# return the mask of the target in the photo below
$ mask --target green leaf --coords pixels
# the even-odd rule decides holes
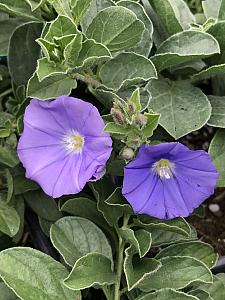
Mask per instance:
[[[215,127],[225,128],[225,97],[215,96],[208,96],[208,98],[210,102],[212,107],[212,111],[211,116],[208,122],[209,125]]]
[[[36,190],[40,188],[38,184],[35,182],[26,178],[25,178],[24,174],[20,175],[16,175],[13,177],[14,181],[14,191],[15,195],[17,195],[25,193],[29,191]]]
[[[130,243],[135,249],[138,254],[139,254],[140,258],[144,257],[150,249],[152,240],[151,239],[151,233],[142,229],[135,231],[132,230],[132,229],[124,227],[123,227],[119,229],[120,234],[126,242]]]
[[[209,285],[207,284],[203,284],[198,287],[200,289],[204,291],[209,293],[209,294],[213,300],[220,300],[224,297],[225,293],[225,285],[223,281],[220,277],[216,275],[217,276],[213,276],[213,283]]]
[[[47,58],[46,57],[39,59],[37,62],[37,68],[36,73],[40,82],[46,78],[53,75],[62,75],[62,76],[66,74],[66,68],[61,64],[57,64],[53,62],[49,62]]]
[[[43,53],[46,57],[48,60],[49,61],[57,61],[58,58],[55,52],[55,47],[57,46],[53,43],[46,40],[42,38],[38,38],[37,40],[36,38],[36,41],[41,47]]]
[[[209,149],[209,153],[220,175],[216,186],[223,187],[225,186],[225,162],[224,158],[225,152],[225,130],[223,129],[221,129],[217,131],[210,145]]]
[[[212,246],[207,244],[200,241],[189,241],[187,242],[180,243],[173,245],[171,245],[161,250],[156,256],[157,260],[158,259],[169,256],[187,256],[195,258],[200,261],[204,263],[208,268],[212,268],[216,263],[218,258],[218,256],[214,251],[213,247]]]
[[[104,128],[104,131],[107,132],[114,134],[119,134],[124,135],[122,134],[127,134],[129,133],[129,129],[125,126],[117,124],[113,122],[110,122],[106,124]]]
[[[151,0],[153,7],[160,18],[162,22],[169,34],[173,34],[182,31],[183,29],[176,16],[175,11],[175,6],[172,0]]]
[[[8,58],[9,62],[9,70],[11,75],[14,82],[17,86],[21,85],[25,85],[34,72],[36,68],[37,60],[40,54],[40,47],[35,41],[40,35],[43,27],[42,23],[31,22],[20,26],[15,30],[10,40]]]
[[[90,253],[84,256],[77,260],[71,272],[64,282],[65,286],[73,290],[78,290],[87,288],[92,286],[96,284],[101,285],[110,285],[114,283],[116,279],[116,275],[112,271],[111,266],[111,262],[108,258],[103,255],[99,253]]]
[[[0,300],[17,300],[19,299],[13,292],[10,288],[6,286],[4,282],[0,282]]]
[[[6,169],[6,175],[5,173],[6,177],[7,187],[8,189],[7,194],[6,203],[9,203],[11,200],[13,196],[14,189],[13,178],[9,170],[10,169]]]
[[[202,127],[204,125],[205,125],[209,118],[211,113],[211,107],[207,97],[203,93],[200,89],[193,86],[187,82],[178,81],[158,80],[151,80],[147,87],[152,97],[150,101],[149,109],[152,109],[153,111],[161,114],[160,118],[159,123],[166,131],[176,139],[178,139],[183,136]]]
[[[64,52],[64,56],[66,63],[70,66],[76,66],[76,62],[78,58],[80,52],[82,48],[82,41],[83,37],[81,33],[79,31],[74,37],[70,43],[65,47]]]
[[[133,104],[135,108],[135,112],[140,112],[142,108],[142,107],[140,99],[140,90],[138,87],[132,94],[130,98],[129,97],[129,101]]]
[[[59,15],[63,15],[68,16],[72,19],[72,15],[70,6],[70,2],[67,0],[47,0],[54,8]]]
[[[220,20],[224,20],[225,18],[225,11],[224,13],[225,7],[225,1],[224,0],[220,0],[221,2],[219,13],[219,16],[218,16]]]
[[[87,198],[81,197],[77,198],[70,199],[64,203],[60,209],[61,211],[66,212],[71,215],[82,217],[88,219],[93,222],[100,227],[108,230],[109,227],[107,223],[100,212],[97,209],[97,203],[94,201]]]
[[[220,53],[220,48],[218,43],[216,39],[211,35],[207,33],[192,30],[188,30],[176,34],[172,36],[165,41],[161,44],[152,60],[156,67],[160,71],[167,68],[172,66],[197,59],[205,58],[214,54]]]
[[[104,234],[94,223],[89,220],[79,217],[64,217],[59,220],[54,224],[52,226],[50,232],[50,237],[52,242],[55,247],[63,257],[67,264],[73,267],[76,261],[80,258],[90,253],[98,253],[103,255],[112,261],[112,251],[108,241]]]
[[[61,74],[55,74],[46,78],[41,82],[40,83],[37,76],[35,72],[34,74],[30,79],[28,82],[27,91],[27,97],[33,98],[37,98],[41,100],[46,100],[50,99],[55,98],[62,95],[69,95],[72,89],[76,88],[77,85],[76,80]]]
[[[0,163],[1,163],[7,166],[11,167],[15,167],[19,162],[16,151],[12,149],[5,146],[6,147],[4,147],[0,145]]]
[[[219,65],[215,65],[210,67],[203,70],[198,73],[194,74],[191,78],[192,81],[196,81],[203,80],[210,78],[211,78],[216,75],[220,74],[224,74],[225,72],[225,64],[221,64]]]
[[[122,217],[124,213],[128,214],[132,214],[133,213],[132,209],[128,203],[123,196],[121,190],[121,188],[116,188],[106,199],[100,196],[98,198],[98,210],[101,211],[104,217],[108,223],[112,226],[117,225],[118,221],[119,221],[120,217]]]
[[[16,248],[12,248],[5,250],[0,253],[0,275],[6,284],[23,300],[43,299],[48,300],[81,300],[80,292],[75,292],[70,290],[63,285],[63,279],[68,276],[68,272],[64,266],[47,255],[39,251],[29,248],[18,247]]]
[[[162,289],[162,290],[147,294],[142,297],[138,298],[138,300],[170,300],[168,299],[175,300],[199,300],[198,298],[176,290],[172,289]],[[205,300],[207,300],[206,298]]]
[[[190,295],[196,296],[198,300],[213,300],[213,299],[209,294],[209,293],[202,290],[198,290],[200,289],[189,292]]]
[[[92,0],[88,10],[87,10],[85,14],[81,19],[81,23],[82,31],[85,32],[91,23],[92,21],[97,15],[100,11],[111,6],[115,6],[116,4],[111,0]]]
[[[55,41],[55,38],[61,38],[69,35],[76,34],[77,34],[78,31],[75,23],[68,17],[63,15],[59,15],[51,24],[45,36],[44,35],[44,39],[52,43],[56,42]]]
[[[212,275],[210,271],[206,266],[206,265],[194,258],[190,257],[184,257],[174,256],[172,257],[166,257],[159,260],[162,265],[157,271],[158,272],[153,273],[149,279],[142,282],[139,286],[140,289],[145,292],[149,292],[153,290],[159,290],[163,288],[181,289],[189,285],[190,283],[199,282],[212,283]]]
[[[81,50],[77,59],[77,61],[74,61],[74,66],[77,68],[81,68],[86,69],[91,67],[95,64],[106,61],[107,60],[111,57],[111,55],[108,49],[102,44],[98,43],[91,39],[87,39],[83,42]]]
[[[20,218],[15,208],[10,205],[5,203],[1,198],[0,200],[0,231],[7,235],[11,237],[15,236],[19,229],[20,223]]]
[[[169,0],[172,6],[176,17],[183,29],[186,30],[190,29],[192,24],[197,23],[195,16],[192,13],[187,3],[183,0]]]
[[[125,87],[147,81],[152,78],[157,78],[157,73],[153,64],[151,61],[143,56],[133,53],[125,52],[127,53],[122,53],[105,63],[100,70],[99,76],[100,76],[102,83],[110,89],[118,91],[122,86]]]
[[[130,246],[125,250],[124,271],[129,291],[136,287],[139,287],[140,283],[144,281],[145,280],[150,280],[151,276],[161,267],[161,265],[160,261],[158,261],[152,258],[143,258],[139,259],[139,258],[134,256],[134,255],[136,251],[134,247]]]
[[[39,190],[35,191],[31,191],[24,194],[24,197],[27,203],[38,216],[47,220],[56,222],[62,216],[61,212],[59,212],[57,205],[54,199],[45,194],[42,190]]]
[[[93,0],[70,0],[71,10],[72,13],[75,21],[77,23],[79,23],[80,19],[81,19],[88,9],[92,1]]]
[[[117,5],[125,7],[129,9],[134,12],[138,19],[144,23],[145,27],[142,37],[140,41],[137,45],[130,49],[129,50],[129,51],[146,56],[147,57],[149,56],[151,48],[152,48],[152,43],[153,25],[145,10],[142,5],[139,4],[129,0],[127,1],[122,0],[117,3]]]
[[[221,4],[221,0],[204,0],[206,1],[202,1],[202,5],[204,13],[207,19],[211,17],[216,18],[218,18],[220,8]]]
[[[142,131],[143,135],[147,138],[152,136],[154,131],[157,127],[159,122],[160,116],[160,114],[152,113],[145,113],[143,114],[147,117],[147,121],[148,120],[146,125]]]
[[[31,12],[31,9],[29,5],[26,1],[16,1],[16,2],[13,0],[1,0],[0,5],[0,10],[14,16],[16,16],[24,18],[28,20],[40,20],[42,19],[39,13],[37,12]]]
[[[24,0],[30,5],[32,12],[40,8],[45,4],[46,0]]]
[[[206,31],[210,34],[218,41],[220,47],[221,53],[212,57],[211,56],[208,60],[211,66],[212,65],[218,65],[225,62],[225,41],[222,34],[221,36],[221,34],[225,29],[225,21],[219,21],[209,27],[210,28]]]
[[[13,18],[6,20],[1,20],[0,23],[0,29],[1,27],[0,36],[0,55],[3,56],[7,56],[8,54],[8,47],[10,38],[12,34],[16,27],[20,25],[20,24],[24,22],[20,19],[16,19],[18,18],[12,19]]]
[[[97,42],[101,43],[108,47],[111,52],[116,52],[122,50],[128,49],[132,47],[138,43],[141,39],[144,29],[144,25],[141,21],[137,19],[136,15],[130,10],[126,8],[117,6],[119,7],[110,7],[103,10],[99,12],[87,29],[86,34],[89,39],[93,39]]]
[[[142,228],[149,231],[149,232],[154,231],[160,230],[169,231],[187,236],[190,234],[191,229],[189,225],[186,220],[182,218],[178,218],[169,220],[162,220],[151,217],[147,215],[139,215],[137,219],[134,219],[134,224],[141,227]]]

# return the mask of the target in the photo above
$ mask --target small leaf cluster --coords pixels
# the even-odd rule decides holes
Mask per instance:
[[[155,129],[157,128],[160,116],[159,114],[151,112],[151,113],[146,112],[142,113],[142,108],[140,98],[140,93],[138,88],[133,93],[128,101],[120,100],[115,101],[111,110],[111,115],[105,116],[104,117],[106,121],[105,129],[104,130],[110,133],[112,137],[119,140],[127,146],[127,148],[124,148],[122,152],[122,156],[128,160],[133,159],[132,150],[136,151],[141,145],[147,143],[148,139],[152,136]]]

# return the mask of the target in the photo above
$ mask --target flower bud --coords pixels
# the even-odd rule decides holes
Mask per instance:
[[[111,109],[111,114],[115,123],[122,125],[124,125],[126,122],[124,114],[118,109],[112,108]]]
[[[127,106],[127,110],[130,115],[133,115],[135,112],[135,107],[133,103],[129,101],[128,100]]]
[[[133,149],[126,147],[128,148],[124,148],[121,152],[120,155],[123,159],[128,160],[129,160],[133,159],[135,154],[133,150]]]
[[[133,123],[141,127],[143,127],[147,124],[148,120],[148,119],[145,115],[141,114],[139,114],[136,116],[135,117],[133,122],[135,122]]]

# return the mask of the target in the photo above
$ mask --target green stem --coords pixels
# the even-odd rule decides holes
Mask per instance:
[[[123,269],[124,252],[125,242],[122,238],[119,232],[118,233],[119,239],[119,243],[117,255],[116,270],[116,282],[114,288],[114,300],[120,300],[120,293],[121,295],[120,288],[121,280]],[[124,218],[123,227],[126,227],[128,223],[129,219],[129,215],[124,215]]]
[[[101,84],[101,83],[89,75],[87,75],[75,74],[75,78],[84,82],[88,85],[90,85],[94,87],[95,88],[99,87]]]
[[[0,98],[2,98],[9,94],[13,92],[12,88],[9,89],[5,91],[0,94]]]

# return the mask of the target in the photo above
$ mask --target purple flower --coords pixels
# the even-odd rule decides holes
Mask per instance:
[[[24,131],[19,141],[18,148],[18,155],[26,170],[26,177],[37,181],[45,192],[53,197],[58,197],[68,194],[74,194],[80,192],[88,181],[93,180],[97,180],[104,175],[104,167],[112,151],[112,141],[108,133],[103,132],[104,123],[97,109],[91,104],[78,99],[66,96],[62,96],[53,101],[40,101],[36,99],[32,99],[26,110],[24,118]]]
[[[181,216],[186,217],[207,198],[214,193],[214,189],[219,175],[210,157],[206,152],[201,150],[195,151],[190,150],[185,146],[179,143],[165,143],[153,146],[142,145],[136,158],[125,167],[123,187],[123,194],[129,202],[136,213],[145,214],[161,219],[170,219]]]

